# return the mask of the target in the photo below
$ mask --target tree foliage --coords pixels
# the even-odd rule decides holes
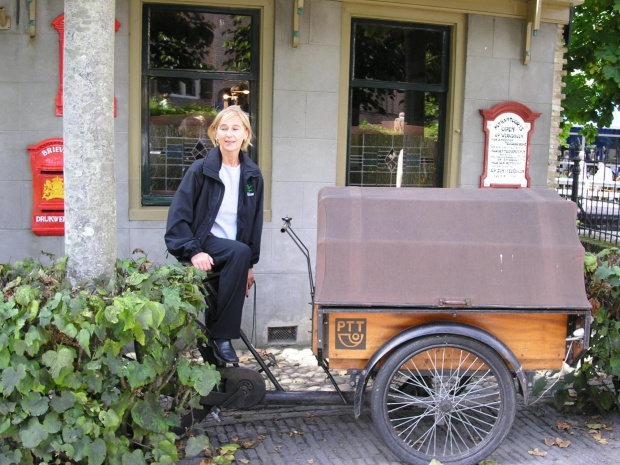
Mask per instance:
[[[620,103],[620,0],[586,0],[583,4],[574,8],[571,42],[568,48],[565,82],[566,86],[564,91],[566,96],[562,104],[564,109],[563,116],[566,125],[570,123],[586,127],[584,134],[591,140],[596,134],[596,128],[609,127],[613,119],[613,113]]]

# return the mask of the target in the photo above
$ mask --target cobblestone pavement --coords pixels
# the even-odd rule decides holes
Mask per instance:
[[[368,407],[356,421],[352,405],[315,405],[269,406],[262,405],[246,410],[225,410],[220,413],[220,421],[208,416],[201,426],[215,447],[233,443],[246,445],[235,452],[236,463],[296,465],[389,465],[401,463],[383,444],[376,433]],[[539,464],[620,464],[620,418],[617,414],[595,417],[557,412],[546,397],[539,402],[527,407],[519,404],[514,424],[508,437],[488,459],[500,465]],[[310,350],[288,348],[260,351],[274,354],[278,363],[272,370],[284,388],[291,391],[334,390]],[[343,390],[352,390],[346,373],[333,371],[336,380]],[[252,368],[257,366],[256,362],[248,359],[249,353],[240,352],[241,366]],[[181,465],[198,465],[205,457],[194,457],[181,460]],[[545,445],[545,438],[566,447]],[[546,452],[545,456],[532,455],[530,451]],[[266,389],[274,389],[268,381]],[[586,426],[596,424],[596,429]]]

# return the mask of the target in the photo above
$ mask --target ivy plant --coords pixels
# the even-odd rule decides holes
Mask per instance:
[[[205,308],[202,284],[204,272],[177,264],[154,266],[146,258],[118,260],[114,279],[110,281],[72,287],[66,278],[66,256],[46,267],[32,258],[0,267],[0,276],[3,293],[0,310],[0,464],[58,463],[111,464],[172,464],[179,458],[174,427],[179,427],[181,418],[199,406],[199,396],[207,395],[219,381],[219,374],[213,366],[194,362],[184,355],[192,352],[202,334],[193,322]],[[206,436],[191,438],[191,451],[209,447]]]

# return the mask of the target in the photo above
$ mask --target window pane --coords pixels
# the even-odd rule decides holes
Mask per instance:
[[[444,36],[446,32],[439,30],[431,30],[423,28],[358,23],[354,25],[354,33],[353,78],[356,79],[414,83],[437,84],[442,83],[442,55],[444,51]]]
[[[238,104],[247,112],[251,113],[249,94],[249,84],[245,81],[207,80],[180,78],[149,78],[149,99],[148,160],[149,194],[174,194],[186,170],[196,159],[203,158],[213,146],[207,134],[207,130],[218,111],[232,104]]]
[[[426,186],[432,187],[437,185],[438,167],[438,139],[440,119],[439,108],[442,94],[416,91],[391,90],[368,88],[354,88],[352,92],[352,101],[348,174],[348,185],[367,186],[395,186],[399,152],[403,149],[402,170],[402,187]]]
[[[150,10],[148,42],[149,46],[149,69],[165,69],[250,72],[251,58],[251,36],[252,20],[251,16],[221,14],[204,12],[178,11],[167,9],[158,10],[154,7]]]

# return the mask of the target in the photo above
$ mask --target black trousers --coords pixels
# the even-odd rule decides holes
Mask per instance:
[[[242,242],[220,238],[210,235],[203,243],[203,248],[214,260],[214,268],[220,271],[216,309],[208,309],[207,325],[209,332],[209,337],[213,339],[238,339],[240,335],[241,318],[246,293],[248,273],[250,267],[251,249]]]

